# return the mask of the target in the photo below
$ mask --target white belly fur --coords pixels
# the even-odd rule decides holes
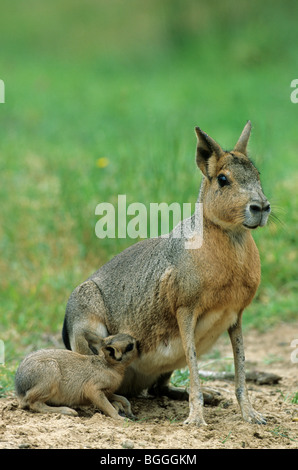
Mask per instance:
[[[175,338],[171,339],[166,343],[164,342],[159,343],[155,351],[151,351],[143,355],[130,366],[137,372],[140,372],[145,375],[157,375],[184,367],[186,364],[185,354],[180,336]],[[195,331],[195,337],[197,357],[207,352],[214,344],[220,335],[236,322],[238,314],[233,311],[224,311],[211,312],[198,319]]]

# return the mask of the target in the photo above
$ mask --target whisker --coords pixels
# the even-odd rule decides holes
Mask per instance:
[[[281,213],[286,214],[287,212],[286,208],[282,206],[274,204],[270,203],[272,204],[270,204],[272,209],[273,209],[274,213]]]
[[[279,224],[282,228],[286,228],[286,226],[285,222],[278,217],[275,212],[271,212],[268,220],[268,224],[278,226]]]

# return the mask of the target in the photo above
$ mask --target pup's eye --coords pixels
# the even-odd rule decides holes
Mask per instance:
[[[134,345],[133,343],[129,343],[125,350],[125,353],[131,351],[133,349]]]
[[[224,174],[220,174],[217,178],[218,182],[221,188],[222,187],[230,184],[228,179]]]

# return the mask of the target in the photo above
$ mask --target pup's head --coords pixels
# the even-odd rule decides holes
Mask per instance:
[[[202,200],[205,214],[209,220],[225,229],[235,230],[252,229],[266,225],[270,210],[270,205],[263,192],[258,171],[247,155],[247,145],[251,130],[251,124],[248,120],[236,145],[232,151],[224,151],[218,143],[197,127],[196,132],[198,140],[196,158],[197,164],[205,177],[203,189]]]
[[[129,365],[138,355],[138,345],[136,339],[127,334],[121,333],[120,334],[109,336],[103,339],[102,350],[105,356],[107,361],[112,364],[119,363],[121,362],[122,364]]]

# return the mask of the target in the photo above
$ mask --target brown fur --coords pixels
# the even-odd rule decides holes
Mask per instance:
[[[270,211],[270,206],[262,190],[258,171],[248,158],[246,149],[252,125],[248,121],[233,151],[226,152],[208,135],[196,128],[198,139],[196,161],[203,175],[198,201],[203,203],[203,245],[196,249],[185,249],[185,237],[178,238],[173,235],[187,222],[183,221],[169,234],[169,238],[147,239],[128,248],[104,265],[86,281],[75,289],[68,302],[63,329],[63,337],[67,347],[76,349],[80,341],[92,355],[92,345],[88,338],[91,330],[95,338],[119,332],[126,332],[137,338],[141,346],[141,354],[128,368],[120,388],[121,394],[134,395],[148,387],[152,393],[161,393],[181,397],[186,394],[169,386],[171,371],[188,365],[190,372],[189,402],[190,413],[186,423],[205,424],[203,416],[203,396],[197,368],[197,357],[209,350],[223,331],[229,331],[235,358],[236,378],[236,393],[243,417],[247,421],[264,422],[263,418],[253,410],[249,402],[245,384],[244,357],[241,329],[242,312],[253,299],[260,281],[260,258],[250,230],[265,225]]]
[[[69,407],[92,404],[109,416],[115,419],[122,419],[110,402],[109,399],[119,408],[124,410],[129,418],[133,417],[130,405],[127,399],[114,393],[119,387],[123,378],[126,367],[137,357],[137,345],[135,339],[128,335],[120,334],[103,339],[99,355],[82,355],[75,352],[60,349],[50,350],[42,350],[29,354],[21,363],[16,373],[15,382],[16,391],[21,407],[44,413],[51,412],[66,414],[76,416],[77,412]]]

